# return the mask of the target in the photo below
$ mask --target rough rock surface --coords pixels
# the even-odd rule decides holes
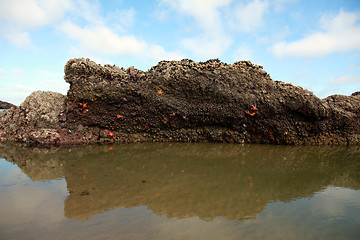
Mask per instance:
[[[9,108],[16,106],[12,104],[7,102],[1,101],[0,102],[0,109],[11,109]]]
[[[32,122],[37,121],[42,126],[58,124],[59,120],[59,114],[65,110],[65,102],[66,96],[60,93],[50,92],[37,91],[29,95],[25,100],[20,106],[20,107],[24,112],[26,116],[25,118],[28,122]]]
[[[71,85],[66,98],[56,99],[54,95],[45,93],[55,100],[47,106],[37,107],[36,103],[23,103],[20,109],[15,108],[4,113],[0,121],[0,138],[5,139],[16,139],[23,142],[33,141],[43,143],[54,142],[59,143],[130,142],[145,141],[212,142],[259,143],[284,144],[359,144],[360,136],[360,93],[356,92],[350,96],[334,95],[321,100],[308,90],[278,81],[273,81],[263,68],[248,61],[243,61],[228,64],[215,60],[197,63],[187,59],[179,61],[163,61],[145,72],[131,67],[127,69],[109,65],[100,66],[90,59],[69,59],[65,67],[65,80]],[[19,121],[16,114],[27,119],[29,124],[38,123],[33,131],[24,138],[22,133],[18,134]],[[31,121],[25,106],[30,105],[39,110],[42,109],[40,114],[31,115]],[[56,101],[58,107],[53,107]],[[9,127],[12,131],[6,131]]]
[[[66,96],[61,93],[37,91],[29,95],[22,104],[18,107],[15,106],[8,110],[0,112],[0,140],[15,140],[20,142],[24,142],[48,144],[60,143],[60,133],[66,131],[65,129],[61,129],[59,125],[59,118],[65,110],[65,102]]]

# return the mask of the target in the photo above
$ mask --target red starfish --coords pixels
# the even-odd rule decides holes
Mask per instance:
[[[259,109],[256,107],[256,103],[255,105],[250,105],[252,106],[251,110],[253,111],[257,111]]]

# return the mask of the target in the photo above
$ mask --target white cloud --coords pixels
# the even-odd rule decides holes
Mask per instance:
[[[99,54],[118,55],[135,55],[145,50],[147,46],[145,42],[137,39],[133,36],[119,36],[106,26],[96,26],[80,27],[70,22],[66,22],[61,25],[60,29],[70,38],[76,40],[80,43],[80,47],[83,51],[93,53]]]
[[[182,15],[186,15],[194,18],[196,27],[202,31],[196,35],[198,36],[184,37],[180,42],[181,46],[189,50],[197,56],[195,57],[206,58],[218,58],[232,43],[232,39],[225,31],[222,19],[221,10],[229,6],[232,0],[160,0],[160,6],[166,6]],[[159,12],[161,19],[166,15],[164,10]]]
[[[213,38],[209,36],[202,35],[204,36],[200,36],[191,38],[186,38],[181,41],[181,44],[186,48],[191,50],[197,56],[203,58],[217,58],[232,44],[232,40],[226,36],[218,36],[214,38]]]
[[[360,17],[360,12],[344,12],[342,9],[336,16],[330,15],[326,15],[322,17],[320,21],[320,25],[326,30],[332,32],[340,32],[345,28],[352,27],[359,23]]]
[[[125,30],[130,28],[133,26],[135,19],[136,11],[132,8],[129,9],[115,10],[115,11],[108,14],[106,18],[108,23],[109,22],[110,22],[112,26],[112,28],[116,28],[117,30],[122,31],[124,32]]]
[[[128,56],[145,58],[150,59],[162,60],[166,59],[170,60],[182,58],[183,56],[175,52],[166,52],[164,48],[158,45],[149,43],[136,36],[124,33],[134,24],[136,11],[132,8],[126,9],[119,9],[109,13],[105,17],[101,16],[99,12],[100,6],[96,4],[94,5],[85,0],[82,0],[77,3],[79,7],[78,10],[73,11],[72,14],[76,13],[85,21],[85,25],[76,24],[69,20],[62,23],[58,28],[62,32],[69,38],[74,40],[75,44],[70,47],[72,53],[76,53],[76,55],[94,56],[95,58],[102,55],[113,56]]]
[[[263,25],[263,21],[264,15],[268,12],[269,6],[269,2],[266,0],[263,1],[259,0],[255,0],[251,2],[249,2],[246,6],[242,3],[239,4],[235,9],[234,18],[232,23],[231,24],[234,28],[240,31],[246,32],[250,32],[254,31]]]
[[[70,85],[63,80],[63,71],[55,72],[39,70],[15,68],[10,70],[5,68],[4,71],[0,76],[0,95],[2,98],[1,100],[10,102],[18,105],[28,96],[30,92],[37,90],[50,91],[59,92],[66,95]]]
[[[197,56],[195,57],[208,58],[220,57],[233,43],[233,37],[228,30],[229,26],[237,31],[248,32],[254,31],[258,28],[262,26],[264,16],[268,11],[270,5],[268,0],[252,0],[246,4],[240,3],[235,5],[233,9],[231,5],[232,0],[164,0],[160,0],[160,7],[166,6],[182,15],[187,15],[195,19],[196,26],[203,31],[194,36],[186,37],[180,41],[181,46],[189,50]],[[162,19],[166,15],[163,9],[158,13]]]
[[[2,32],[1,30],[0,35],[2,33],[9,41],[16,45],[20,47],[26,48],[27,47],[31,47],[33,46],[32,42],[30,38],[30,34],[28,32],[17,29],[11,29],[3,26]]]
[[[59,73],[61,72],[53,72],[44,70],[40,70],[36,73],[41,77],[47,79],[56,80],[54,79],[58,80],[63,78],[63,72]]]
[[[252,48],[250,46],[245,45],[241,46],[240,46],[235,50],[233,55],[234,61],[247,60],[253,61],[254,56],[253,58],[254,53]]]
[[[294,3],[299,1],[297,0],[272,0],[271,4],[275,11],[277,11],[277,12],[286,10],[287,6],[285,6],[289,3]]]
[[[152,15],[154,17],[158,20],[161,21],[167,21],[169,18],[170,14],[166,6],[165,8],[161,2],[160,1],[157,7],[154,11]]]
[[[54,0],[50,1],[36,0],[13,0],[9,1],[0,1],[0,18],[22,29],[30,29],[40,27],[51,23],[62,18],[64,14],[64,12],[70,8],[71,4],[69,0]]]
[[[34,0],[12,0],[10,1],[0,1],[0,36],[2,35],[14,44],[20,47],[31,47],[32,45],[31,39],[28,31],[51,24],[63,18],[65,12],[71,8],[71,4],[70,0],[54,0],[50,1]]]
[[[339,76],[331,79],[328,81],[332,84],[339,85],[346,85],[356,83],[360,83],[360,75],[356,75],[352,76]]]
[[[164,48],[158,45],[154,45],[156,44],[149,46],[145,53],[148,58],[150,59],[154,59],[158,61],[165,60],[180,60],[185,58],[184,55],[180,54],[176,52],[166,52]]]
[[[79,1],[67,0],[55,0],[51,1],[35,0],[13,0],[11,1],[0,1],[0,35],[6,38],[14,44],[20,47],[34,47],[31,37],[31,31],[47,26],[55,27],[63,33],[69,38],[75,40],[74,45],[69,47],[72,51],[87,55],[100,55],[100,54],[116,56],[130,55],[131,56],[140,56],[144,55],[152,59],[174,58],[177,59],[182,55],[175,52],[166,52],[163,47],[146,42],[140,38],[131,34],[119,34],[118,31],[123,33],[133,26],[136,12],[133,8],[125,9],[116,9],[105,16],[101,16],[101,7],[99,1],[77,0]],[[216,2],[221,5],[220,1]]]
[[[232,0],[161,0],[160,2],[165,5],[167,5],[173,9],[183,14],[189,15],[195,18],[197,23],[201,29],[205,30],[208,34],[212,32],[218,33],[222,26],[220,17],[219,8],[227,6],[231,3]]]
[[[311,34],[299,40],[292,42],[283,41],[275,44],[272,48],[273,53],[279,58],[291,56],[300,57],[321,57],[338,52],[345,52],[355,50],[360,50],[360,12],[349,12],[341,11],[335,16],[327,16],[322,18],[320,22],[321,30]]]
[[[92,24],[104,24],[104,20],[100,15],[100,11],[101,7],[99,1],[79,0],[75,0],[77,1],[72,0],[73,2],[73,6],[69,12],[71,16],[76,18],[85,20],[87,23]]]
[[[13,68],[12,72],[15,78],[24,78],[24,76],[26,73],[26,71],[22,69],[18,68],[14,69]]]
[[[13,88],[14,90],[27,93],[32,92],[36,90],[35,88],[24,85],[16,84],[18,85],[14,85]]]
[[[124,35],[122,36],[113,31],[107,26],[94,25],[85,27],[80,27],[70,22],[66,22],[59,28],[70,38],[76,40],[79,44],[79,49],[74,49],[71,51],[87,55],[93,55],[91,54],[100,55],[104,54],[106,55],[121,56],[125,55],[137,57],[145,57],[149,59],[162,60],[179,60],[183,58],[183,55],[175,52],[166,52],[164,48],[156,44],[150,44],[132,35]]]
[[[350,66],[349,66],[347,70],[350,71],[360,71],[360,63],[356,63],[358,64],[354,64]]]

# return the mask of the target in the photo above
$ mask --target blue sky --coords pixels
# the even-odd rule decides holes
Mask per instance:
[[[89,58],[101,64],[115,64],[121,67],[134,66],[142,70],[146,70],[161,60],[179,60],[183,58],[189,58],[195,61],[205,61],[212,58],[218,58],[224,62],[231,63],[241,60],[249,60],[264,67],[273,79],[291,83],[309,89],[322,98],[332,94],[342,94],[347,95],[360,90],[360,0],[354,0],[191,0],[169,0],[139,1],[116,0],[110,1],[82,0],[0,0],[0,100],[9,102],[19,105],[33,90],[50,90],[66,94],[69,86],[63,79],[63,68],[68,59],[82,57]]]

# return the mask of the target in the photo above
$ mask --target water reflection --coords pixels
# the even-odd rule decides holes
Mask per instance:
[[[256,217],[269,203],[278,201],[287,202],[300,198],[310,197],[329,186],[343,187],[356,190],[360,189],[360,149],[355,147],[310,147],[216,144],[139,144],[40,149],[30,149],[17,145],[8,145],[0,144],[0,157],[17,164],[25,174],[35,181],[45,181],[65,177],[69,194],[64,203],[64,215],[69,219],[86,220],[95,215],[112,209],[145,206],[158,215],[179,218],[199,217],[204,220],[211,220],[219,216],[232,220],[242,220]]]

